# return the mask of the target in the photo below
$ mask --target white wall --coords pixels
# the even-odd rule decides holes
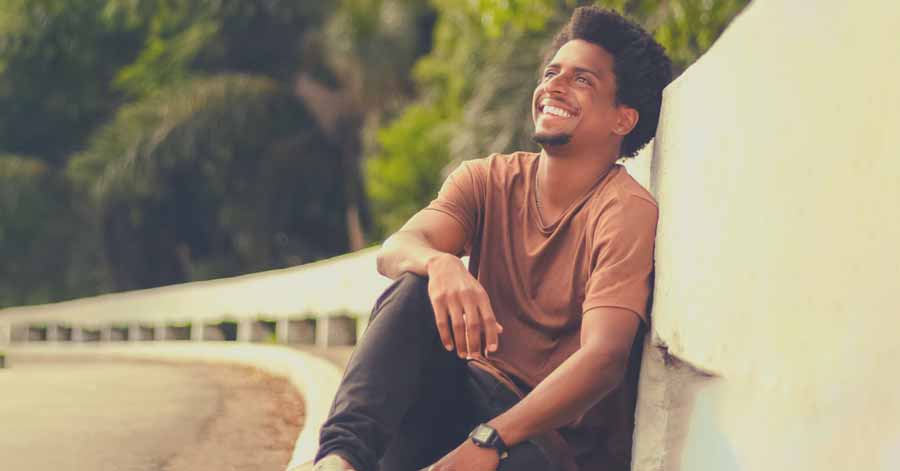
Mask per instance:
[[[755,0],[731,26],[709,52],[667,89],[648,182],[659,202],[661,212],[656,252],[657,272],[653,313],[653,340],[644,357],[633,468],[640,471],[900,470],[900,382],[895,364],[900,357],[900,248],[900,1]]]

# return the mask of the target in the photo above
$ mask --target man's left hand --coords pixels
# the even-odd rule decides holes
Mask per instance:
[[[482,448],[475,445],[471,440],[468,439],[454,450],[449,453],[436,463],[427,469],[430,471],[495,471],[499,465],[499,456],[497,450],[490,448]]]

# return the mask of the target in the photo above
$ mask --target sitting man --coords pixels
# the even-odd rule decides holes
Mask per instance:
[[[671,65],[663,49],[643,29],[611,11],[586,6],[578,9],[556,38],[533,96],[534,141],[542,147],[541,153],[519,152],[466,161],[448,177],[435,200],[386,240],[378,257],[378,272],[397,280],[377,301],[369,328],[354,352],[321,435],[315,470],[406,471],[425,468],[436,471],[546,470],[621,471],[629,470],[638,362],[647,322],[658,208],[653,197],[616,162],[620,157],[633,157],[656,133],[663,89],[671,79]],[[458,256],[470,255],[468,269]]]

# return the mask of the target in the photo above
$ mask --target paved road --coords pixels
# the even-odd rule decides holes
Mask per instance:
[[[32,359],[11,357],[11,368],[0,371],[0,466],[3,471],[174,471],[182,469],[200,470],[207,467],[221,469],[284,470],[300,425],[299,410],[293,418],[277,417],[278,409],[302,409],[302,404],[286,404],[282,399],[271,397],[273,389],[252,370],[220,366],[98,360]],[[234,455],[247,462],[237,463],[235,458],[223,464],[213,457]],[[278,395],[290,394],[290,387],[276,387]]]

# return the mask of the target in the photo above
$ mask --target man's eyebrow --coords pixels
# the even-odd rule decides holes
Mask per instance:
[[[601,73],[592,69],[580,67],[574,67],[575,71],[581,73],[588,73],[594,76],[598,79],[602,78],[601,77]]]
[[[577,67],[577,66],[573,68],[576,73],[586,73],[590,74],[594,76],[599,80],[603,74],[600,72],[589,68],[581,67]],[[559,69],[562,67],[557,63],[552,63],[547,65],[544,70],[551,69]]]

